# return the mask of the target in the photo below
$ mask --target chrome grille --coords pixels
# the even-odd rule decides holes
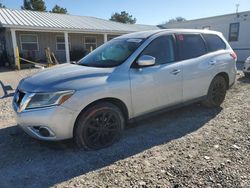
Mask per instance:
[[[19,107],[25,95],[25,93],[21,91],[18,89],[17,88],[14,98],[14,103],[15,103],[17,107]]]
[[[17,88],[15,95],[13,99],[13,104],[14,108],[17,112],[21,112],[25,110],[31,99],[35,94],[35,93],[24,92],[18,89]]]

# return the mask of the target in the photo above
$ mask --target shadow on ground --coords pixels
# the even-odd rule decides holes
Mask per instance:
[[[0,65],[0,73],[5,72],[15,71],[13,70],[15,69],[11,69],[7,67],[1,67]]]
[[[77,176],[82,175],[109,165],[115,162],[129,157],[142,152],[155,146],[166,144],[172,140],[180,138],[188,134],[196,131],[219,113],[222,109],[207,109],[195,104],[181,109],[163,113],[158,115],[129,125],[125,132],[123,137],[120,142],[106,149],[88,152],[76,149],[71,140],[54,143],[46,143],[37,141],[31,138],[24,133],[16,126],[0,129],[0,187],[48,187],[68,180]]]
[[[238,78],[238,81],[244,83],[250,83],[250,77],[243,76],[243,77]]]

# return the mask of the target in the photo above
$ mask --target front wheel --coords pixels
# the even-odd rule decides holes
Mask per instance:
[[[203,100],[203,105],[207,107],[216,107],[220,106],[223,102],[225,98],[226,95],[227,85],[225,78],[221,76],[216,76],[212,81],[209,88],[206,100],[204,102]]]
[[[104,148],[109,146],[118,141],[122,134],[124,127],[124,117],[120,109],[116,106],[110,103],[104,102],[100,102],[102,103],[94,105],[82,113],[79,117],[76,123],[74,133],[74,139],[76,143],[79,147],[84,148],[88,150],[96,150]]]

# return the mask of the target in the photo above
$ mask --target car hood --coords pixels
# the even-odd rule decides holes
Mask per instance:
[[[46,92],[64,90],[79,90],[88,87],[93,87],[97,85],[104,84],[106,81],[109,75],[113,72],[114,68],[101,68],[89,67],[73,64],[68,63],[56,66],[52,68],[49,68],[33,75],[26,78],[21,81],[18,87],[23,91],[32,92]]]

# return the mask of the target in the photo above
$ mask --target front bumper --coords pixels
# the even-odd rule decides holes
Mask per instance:
[[[14,105],[13,105],[16,115],[17,124],[27,133],[34,138],[41,140],[52,141],[62,140],[70,138],[74,137],[73,136],[73,129],[76,117],[76,116],[75,112],[69,109],[62,106],[56,106],[45,108],[29,110],[26,110],[20,113],[18,112]],[[46,136],[45,136],[39,132],[40,127],[41,128],[48,130],[50,134]]]

